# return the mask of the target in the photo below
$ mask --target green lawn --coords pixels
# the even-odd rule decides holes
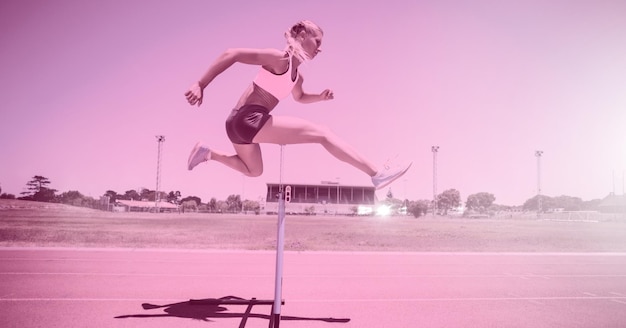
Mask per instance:
[[[425,218],[399,217],[287,216],[285,249],[290,250],[307,251],[431,251],[490,252],[626,252],[626,219],[613,219],[596,222],[565,222],[508,217],[504,219]],[[187,213],[183,214],[123,213],[112,213],[55,204],[0,200],[0,246],[30,247],[34,246],[65,247],[229,249],[258,250],[272,250],[275,246],[276,216],[256,215],[227,215]]]

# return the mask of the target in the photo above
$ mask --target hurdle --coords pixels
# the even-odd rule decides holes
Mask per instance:
[[[282,296],[283,260],[284,246],[285,220],[285,196],[283,184],[284,147],[284,145],[280,145],[280,163],[279,182],[278,205],[277,239],[276,242],[276,255],[275,278],[274,303],[272,307],[272,311],[269,328],[278,328],[281,320],[281,308],[283,303]]]
[[[280,163],[279,182],[278,205],[277,237],[276,242],[275,282],[274,300],[258,300],[255,298],[248,300],[230,296],[217,299],[190,299],[188,304],[197,305],[247,305],[246,314],[250,314],[254,305],[271,305],[271,312],[269,318],[269,328],[279,328],[281,317],[281,309],[285,302],[282,298],[283,263],[285,225],[285,194],[283,184],[284,146],[280,145]],[[247,317],[243,317],[240,327],[244,327]]]

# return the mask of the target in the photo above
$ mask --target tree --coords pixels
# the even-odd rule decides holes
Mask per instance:
[[[3,193],[1,194],[0,195],[0,199],[14,199],[16,198],[15,195],[11,194]]]
[[[48,178],[41,176],[35,175],[27,184],[28,188],[33,194],[39,191],[43,188],[45,188],[51,183]]]
[[[123,198],[119,198],[121,199],[130,200],[140,200],[141,198],[140,194],[135,190],[129,190],[125,192]]]
[[[15,195],[11,194],[3,193],[1,192],[2,190],[0,186],[0,199],[15,199]]]
[[[217,212],[217,201],[215,197],[211,198],[208,204],[208,208],[210,212]]]
[[[227,207],[227,211],[232,213],[239,212],[242,208],[242,203],[240,195],[229,195],[226,200]]]
[[[602,201],[601,199],[592,199],[594,200],[584,201],[583,200],[582,206],[582,210],[592,210],[596,211],[599,209],[599,205],[603,202]]]
[[[61,203],[66,204],[77,206],[83,206],[83,201],[85,200],[85,196],[83,196],[80,192],[76,191],[68,191],[59,195],[57,198]]]
[[[56,198],[55,192],[58,190],[43,187],[37,192],[32,196],[32,200],[42,202],[54,202]]]
[[[455,189],[450,189],[445,191],[437,196],[437,208],[439,211],[443,211],[443,215],[447,215],[448,210],[453,209],[451,208],[458,207],[461,203],[461,199],[460,192]]]
[[[140,200],[145,201],[155,201],[157,198],[157,193],[155,190],[151,190],[143,187],[140,193]],[[162,191],[158,191],[159,200],[165,200],[168,198],[168,194]]]
[[[482,192],[470,195],[469,195],[466,202],[466,209],[472,211],[476,211],[480,213],[484,213],[488,208],[492,206],[495,200],[495,196],[493,194],[485,192]]]
[[[540,195],[541,199],[541,207],[542,211],[549,211],[555,209],[563,209],[567,211],[592,210],[597,208],[597,206],[600,202],[600,200],[596,200],[583,202],[581,198],[563,195],[556,197],[551,197],[543,195]],[[537,195],[526,201],[523,206],[523,210],[528,211],[536,211],[538,208],[538,197]]]
[[[229,205],[224,201],[220,200],[216,202],[216,212],[221,213],[227,212],[228,211]]]
[[[203,203],[201,201],[201,200],[202,199],[196,196],[188,196],[182,199],[181,198],[181,202],[189,201],[190,200],[194,200],[198,206]]]
[[[51,202],[55,200],[55,193],[57,190],[46,187],[51,183],[48,178],[42,176],[36,175],[30,180],[27,184],[28,191],[20,193],[25,196],[20,198],[30,200],[46,202]]]
[[[181,201],[183,212],[192,210],[193,211],[197,211],[198,207],[198,203],[194,199],[191,199],[187,200]]]
[[[175,191],[177,192],[172,191],[171,190],[167,196],[167,202],[169,202],[175,204],[179,204],[179,199],[181,198],[181,194],[180,191]]]
[[[250,200],[244,200],[242,204],[244,212],[245,211],[253,211],[258,214],[260,211],[260,206],[259,202]]]
[[[64,192],[57,196],[55,200],[60,203],[75,206],[94,208],[98,208],[101,204],[100,202],[89,196],[85,196],[78,191],[68,191]]]
[[[430,205],[431,201],[427,200],[420,200],[416,201],[410,201],[408,207],[407,212],[413,214],[414,218],[418,218],[421,216],[426,214]]]
[[[403,201],[394,197],[392,190],[391,191],[391,187],[387,192],[386,197],[381,203],[387,205],[393,214],[394,213],[398,213],[403,206]],[[358,208],[357,211],[358,213]]]
[[[561,208],[565,210],[566,211],[577,211],[582,210],[583,206],[583,202],[581,198],[562,195],[563,196],[558,196],[553,199],[555,208]]]
[[[150,190],[146,188],[142,188],[141,192],[140,193],[140,200],[154,201],[155,199],[155,191]]]
[[[392,199],[394,198],[393,193],[391,189],[390,187],[386,195],[387,199]]]
[[[532,198],[527,200],[523,205],[523,210],[526,211],[537,211],[538,209],[538,199],[541,198],[542,209],[540,210],[545,211],[547,211],[551,209],[555,208],[553,198],[543,195],[537,195]]]
[[[119,196],[115,191],[109,190],[102,196],[107,197],[109,197],[109,203],[114,204],[116,200],[120,198],[120,194]]]

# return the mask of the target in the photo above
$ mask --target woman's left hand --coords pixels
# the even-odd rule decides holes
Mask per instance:
[[[322,100],[329,100],[334,99],[334,94],[332,90],[328,89],[325,89],[320,95]]]

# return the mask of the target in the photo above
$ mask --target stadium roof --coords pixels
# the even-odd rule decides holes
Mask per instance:
[[[297,183],[283,182],[282,184],[285,186],[289,185],[290,186],[296,186],[319,187],[331,187],[352,188],[356,188],[375,189],[375,187],[370,185],[364,186],[366,185],[352,185],[342,184],[335,182],[325,181],[320,182],[322,183],[317,184]],[[277,182],[269,182],[265,184],[269,186],[276,186],[280,184]]]

